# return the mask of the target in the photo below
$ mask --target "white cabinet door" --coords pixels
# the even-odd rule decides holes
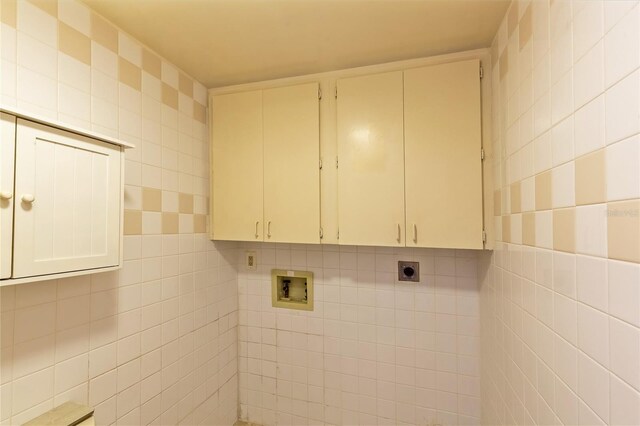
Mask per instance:
[[[404,161],[403,138],[403,73],[399,71],[388,73],[337,80],[337,105],[338,177],[339,244],[391,246],[404,246]]]
[[[246,92],[213,96],[211,106],[212,160],[211,164],[212,184],[212,237],[217,240],[263,241],[263,139],[262,116],[262,91]]]
[[[122,194],[121,147],[101,142],[20,119],[17,124],[14,235],[14,253],[13,278],[17,278],[114,266],[119,264],[120,254]]]
[[[481,109],[479,67],[479,60],[470,60],[404,71],[405,130],[405,165],[407,246],[483,249],[482,236],[483,218],[481,144]]]
[[[319,243],[320,212],[319,129],[319,114],[318,83],[300,85],[264,90],[263,95],[264,156],[264,217],[266,229],[264,240],[272,242],[307,243]]]
[[[15,128],[16,118],[10,114],[0,113],[0,279],[8,278],[11,276],[12,254],[13,223],[14,181],[15,139]]]

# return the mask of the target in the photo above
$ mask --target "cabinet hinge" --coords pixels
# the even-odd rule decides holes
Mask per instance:
[[[486,231],[484,229],[482,232],[482,242],[485,243],[486,243],[487,237]]]
[[[484,160],[485,158],[485,152],[483,148],[481,148],[481,160]]]
[[[338,169],[339,165],[338,157],[336,157],[335,166],[336,164],[336,169]]]
[[[338,94],[337,84],[335,87],[335,97],[337,100]]]
[[[481,80],[484,76],[484,70],[482,66],[480,66],[479,71],[479,76]]]
[[[322,170],[323,166],[322,159],[320,159],[319,162],[319,169]]]
[[[337,231],[337,239],[339,239],[339,228]]]
[[[319,229],[319,236],[321,240],[323,237],[323,229],[321,226]]]
[[[322,91],[319,87],[318,89],[318,99],[321,100],[322,98]]]

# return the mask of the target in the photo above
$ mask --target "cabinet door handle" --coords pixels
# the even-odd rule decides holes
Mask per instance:
[[[397,224],[397,242],[400,243],[401,241],[401,228],[400,224]]]
[[[267,237],[270,238],[271,238],[271,233],[270,229],[271,225],[271,221],[268,222]]]
[[[414,243],[417,243],[417,225],[415,224],[413,224],[413,235],[414,233],[413,239]]]
[[[258,230],[259,221],[256,221],[255,226],[255,238],[257,239],[259,237]]]
[[[0,199],[8,200],[12,198],[13,196],[12,192],[6,191],[0,191]]]
[[[34,202],[35,201],[35,197],[31,194],[23,194],[21,198],[22,202],[30,204]]]

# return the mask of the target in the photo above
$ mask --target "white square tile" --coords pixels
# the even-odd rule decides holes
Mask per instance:
[[[571,207],[575,205],[575,169],[574,162],[571,161],[553,169],[552,172],[552,202],[553,208]]]
[[[640,138],[635,136],[608,146],[606,149],[606,177],[607,199],[608,201],[640,198],[640,167],[638,167],[640,156]]]
[[[577,206],[575,213],[576,227],[575,240],[577,253],[602,257],[606,257],[607,253],[607,204],[597,204],[588,206]]]

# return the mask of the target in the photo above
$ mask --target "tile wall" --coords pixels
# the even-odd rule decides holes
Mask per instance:
[[[0,424],[19,424],[69,399],[88,404],[96,408],[96,422],[101,425],[192,424],[233,424],[237,415],[237,321],[236,252],[233,245],[210,242],[205,231],[208,208],[208,155],[206,123],[206,88],[75,0],[1,0],[1,103],[131,142],[137,147],[126,152],[124,267],[118,272],[3,287],[0,292],[1,329],[0,348]]]
[[[240,247],[238,265],[239,315],[240,419],[264,425],[296,425],[319,424],[342,425],[427,425],[437,422],[444,425],[480,424],[480,354],[479,293],[477,282],[477,252],[467,251],[357,247],[328,245],[246,244]],[[314,312],[298,311],[271,307],[271,272],[273,268],[313,271],[315,280]],[[420,283],[397,283],[397,260],[416,260],[420,262]],[[245,250],[256,250],[258,271],[249,271],[244,267]]]
[[[531,424],[640,425],[640,127],[640,8],[637,1],[563,0],[513,1],[492,46],[494,157],[496,251],[480,257],[482,340],[482,415],[484,424],[499,425]]]

